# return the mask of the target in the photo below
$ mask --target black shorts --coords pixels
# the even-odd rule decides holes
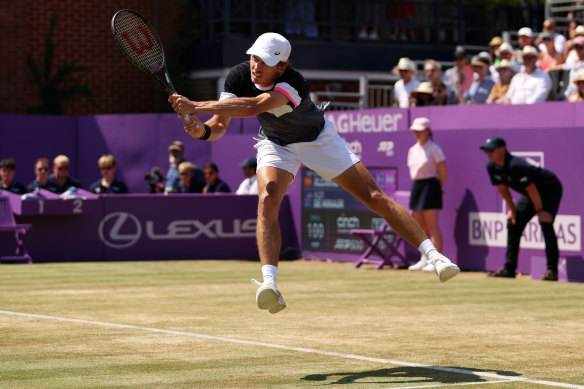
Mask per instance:
[[[411,210],[441,209],[442,209],[442,190],[438,179],[434,178],[428,178],[430,179],[415,180],[413,183],[410,196],[410,201],[409,206]]]

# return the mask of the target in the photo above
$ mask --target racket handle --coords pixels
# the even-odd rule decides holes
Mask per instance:
[[[186,124],[190,123],[191,121],[190,117],[187,113],[187,115],[184,115],[183,122]],[[177,92],[173,92],[172,95],[178,95],[178,93]]]

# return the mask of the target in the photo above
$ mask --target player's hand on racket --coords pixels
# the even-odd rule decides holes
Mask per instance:
[[[205,133],[205,128],[203,122],[195,115],[187,115],[187,117],[179,114],[179,118],[183,121],[184,128],[187,133],[194,138],[201,138]]]
[[[174,95],[169,96],[168,101],[172,104],[172,108],[174,109],[177,114],[184,116],[191,114],[196,113],[195,108],[196,104],[192,101],[185,97],[177,94],[172,94]]]

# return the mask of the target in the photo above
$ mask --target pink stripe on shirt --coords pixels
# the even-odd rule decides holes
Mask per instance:
[[[293,103],[295,107],[297,107],[297,103],[292,99],[290,95],[287,91],[282,88],[278,87],[277,87],[273,89],[275,90],[273,91],[278,91],[286,95],[289,100]]]

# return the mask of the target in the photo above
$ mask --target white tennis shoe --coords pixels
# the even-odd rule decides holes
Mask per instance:
[[[257,284],[259,287],[256,294],[256,302],[259,308],[263,310],[267,309],[271,314],[277,313],[286,308],[286,304],[281,294],[276,287],[270,284],[264,284],[255,279],[251,279],[251,282]]]
[[[418,262],[414,264],[409,266],[408,269],[414,271],[419,271],[423,269],[428,263],[428,258],[425,256],[427,255],[422,254],[419,261]],[[433,272],[433,267],[432,270]]]
[[[434,270],[438,277],[441,282],[445,282],[457,275],[460,271],[459,267],[455,264],[451,262],[448,258],[443,255],[439,253],[437,255],[433,255],[433,258],[427,261],[434,266]]]

